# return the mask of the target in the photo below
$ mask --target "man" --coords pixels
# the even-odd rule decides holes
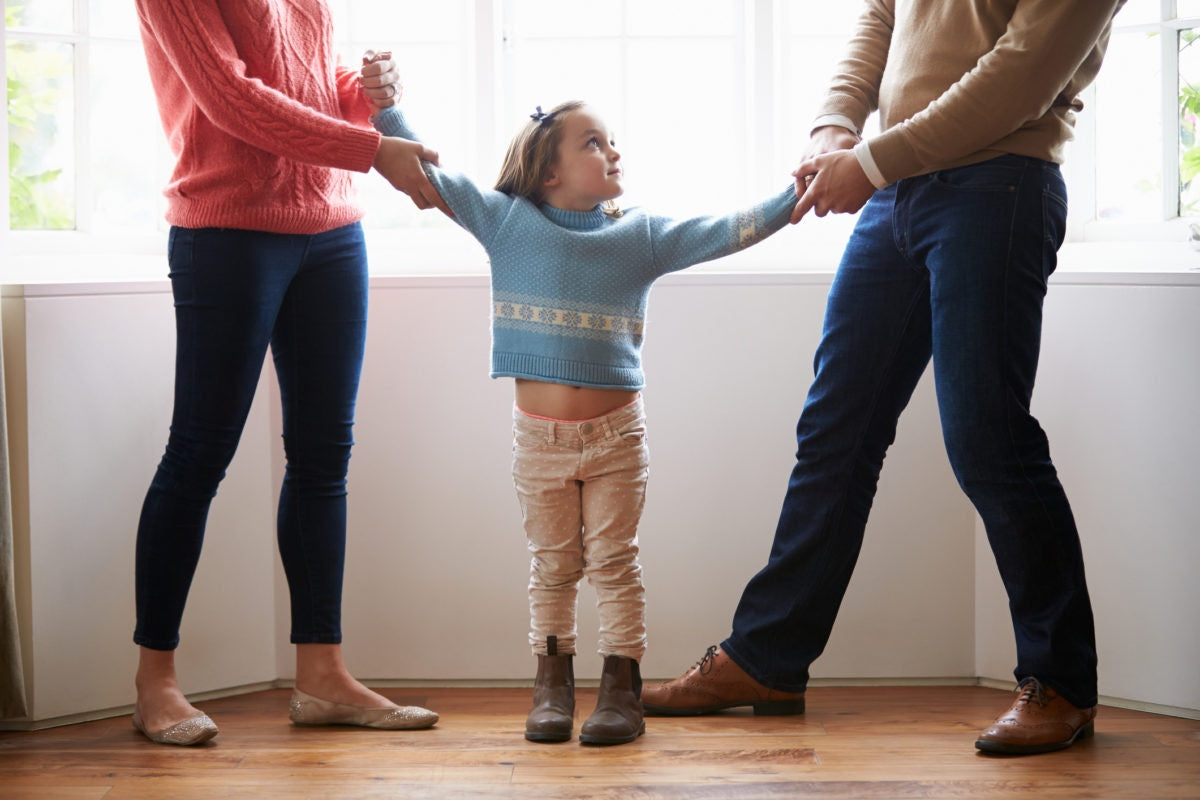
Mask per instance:
[[[806,155],[795,173],[799,200],[791,218],[863,210],[830,290],[816,373],[797,428],[798,450],[768,563],[746,586],[728,638],[676,681],[642,689],[647,713],[690,716],[748,704],[759,714],[801,714],[810,665],[823,651],[856,560],[886,449],[894,439],[897,420],[931,357],[945,444],[956,478],[983,520],[1009,599],[1017,639],[1019,695],[1013,706],[979,737],[975,747],[988,752],[1035,753],[1064,748],[1093,732],[1097,690],[1094,628],[1078,533],[1043,432],[1029,412],[1040,344],[1042,302],[1065,230],[1066,196],[1058,165],[1081,104],[1076,97],[1098,72],[1114,15],[1125,0],[868,0],[822,107]],[[867,141],[859,138],[866,118],[878,108],[883,132]]]

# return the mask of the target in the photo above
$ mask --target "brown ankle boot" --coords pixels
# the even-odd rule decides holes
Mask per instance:
[[[571,737],[575,705],[574,696],[573,654],[557,654],[557,641],[554,635],[547,638],[547,655],[538,655],[538,667],[533,694],[533,707],[526,720],[525,738],[530,741],[547,743],[568,741]]]
[[[645,731],[645,726],[641,701],[641,681],[639,663],[632,659],[609,654],[604,660],[596,709],[581,727],[580,743],[596,745],[612,745],[632,742]]]

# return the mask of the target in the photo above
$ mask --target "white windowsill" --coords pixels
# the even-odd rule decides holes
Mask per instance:
[[[107,239],[79,234],[25,234],[10,237],[0,276],[6,294],[116,293],[164,291],[167,286],[166,236]],[[1101,242],[1069,242],[1062,247],[1053,283],[1089,283],[1200,286],[1200,252],[1183,242],[1147,242],[1105,241]],[[422,230],[418,231],[369,231],[367,235],[372,279],[376,285],[407,285],[467,278],[486,280],[487,268],[484,251],[473,239],[457,231]],[[698,266],[663,280],[735,283],[826,281],[836,269],[843,242],[806,242],[802,228],[789,228],[763,243],[735,255]]]

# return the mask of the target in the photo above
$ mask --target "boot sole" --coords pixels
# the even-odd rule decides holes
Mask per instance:
[[[621,737],[606,737],[580,733],[580,744],[599,746],[616,745],[628,743],[632,742],[645,733],[645,724],[643,722],[638,731],[631,736]]]
[[[1018,744],[995,740],[983,739],[975,741],[975,747],[982,752],[1003,755],[1029,755],[1056,751],[1066,749],[1079,740],[1094,737],[1094,722],[1088,722],[1083,725],[1067,740],[1060,742],[1037,744]]]
[[[643,703],[644,711],[648,714],[658,716],[697,716],[713,714],[728,709],[748,706],[752,707],[755,716],[786,716],[803,714],[805,710],[805,700],[801,698],[796,700],[757,702],[736,702],[699,707],[678,707],[660,706]]]
[[[526,731],[523,737],[529,741],[539,743],[559,743],[569,741],[572,733],[568,732],[566,734],[556,733],[533,733]]]

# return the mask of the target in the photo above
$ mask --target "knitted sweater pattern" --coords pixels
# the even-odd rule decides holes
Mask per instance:
[[[373,164],[381,136],[367,125],[371,107],[357,86],[357,73],[336,64],[332,42],[332,21],[324,0],[243,0],[234,4],[208,0],[136,0],[142,39],[162,123],[177,161],[165,193],[168,199],[167,221],[184,227],[228,227],[280,233],[312,234],[339,227],[362,218],[348,170],[366,172]]]
[[[1061,163],[1064,145],[1072,136],[1075,113],[1083,108],[1078,95],[1097,75],[1109,40],[1112,19],[1125,0],[866,0],[855,32],[817,116],[840,115],[852,120],[860,132],[869,114],[878,109],[883,132],[867,140],[871,156],[886,181],[979,162],[1003,154],[1018,154]]]
[[[468,177],[426,164],[426,172],[455,215],[455,221],[483,244],[491,263],[492,303],[492,377],[512,377],[594,388],[639,389],[645,385],[641,357],[650,287],[659,276],[741,250],[761,241],[787,224],[796,200],[794,185],[753,207],[732,214],[677,220],[631,207],[615,218],[598,207],[586,212],[568,211],[479,187]],[[393,107],[380,112],[373,122],[386,135],[416,140],[402,113]]]

